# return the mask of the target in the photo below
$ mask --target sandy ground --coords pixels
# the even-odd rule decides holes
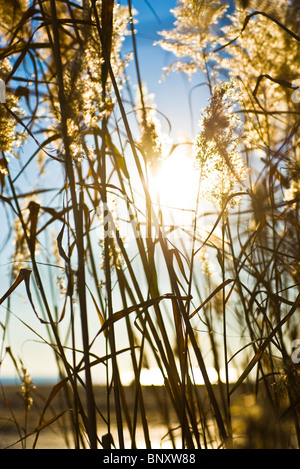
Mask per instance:
[[[36,449],[63,449],[74,448],[73,438],[70,434],[70,420],[75,414],[66,403],[63,389],[58,393],[45,413],[43,422],[48,422],[60,415],[55,421],[41,430],[35,443],[37,433],[33,431],[40,425],[40,417],[53,386],[38,386],[34,392],[34,400],[31,408],[27,413],[20,393],[20,387],[12,386],[5,386],[0,391],[0,449],[9,448],[18,449],[25,448],[31,448],[36,444]],[[162,417],[165,412],[169,412],[169,420],[172,428],[176,429],[177,423],[176,417],[167,404],[167,395],[163,387],[143,387],[144,398],[152,448],[172,448],[172,444],[167,434],[169,429],[162,425]],[[108,417],[107,410],[107,393],[104,387],[95,387],[95,399],[99,412],[98,436],[104,435],[107,431],[107,427],[104,421]],[[128,411],[131,422],[133,418],[134,396],[133,388],[126,388],[126,401],[128,405]],[[145,448],[145,439],[139,416],[136,436],[137,448]],[[115,411],[111,403],[111,432],[117,439],[117,432],[114,421]],[[126,448],[130,448],[130,441],[128,427],[124,418],[124,433],[126,444]],[[174,434],[180,440],[180,432],[175,429]],[[70,435],[69,445],[63,435]],[[21,440],[24,435],[34,432],[31,436]]]
[[[34,392],[34,400],[31,408],[26,414],[23,400],[20,395],[20,387],[6,385],[0,388],[0,449],[20,449],[24,448],[49,449],[75,449],[74,436],[71,431],[72,425],[71,420],[75,415],[71,389],[69,389],[70,404],[68,406],[65,394],[66,388],[61,388],[43,415],[43,410],[54,386],[37,386]],[[285,446],[286,442],[292,442],[292,447],[298,448],[297,441],[293,441],[294,433],[287,420],[281,426],[277,428],[264,404],[258,415],[258,408],[253,404],[253,393],[244,393],[245,389],[236,399],[240,403],[232,425],[238,429],[235,438],[235,446],[245,449],[250,449],[248,441],[253,448],[278,449]],[[152,449],[173,449],[169,431],[171,429],[177,450],[181,448],[181,429],[179,425],[179,420],[173,409],[169,404],[169,398],[165,387],[159,386],[142,386],[146,416]],[[119,446],[114,406],[113,392],[110,397],[110,412],[108,416],[107,395],[106,387],[95,386],[95,402],[98,410],[97,433],[100,440],[107,432],[107,426],[106,422],[109,417],[111,425],[110,430],[118,449]],[[123,399],[126,403],[126,409],[122,402],[122,412],[125,446],[126,450],[131,448],[131,437],[128,429],[133,421],[135,398],[134,387],[125,387]],[[146,449],[144,432],[141,423],[140,409],[137,414],[136,439],[136,449]],[[213,415],[209,411],[208,400],[204,386],[197,386],[198,401],[202,403],[202,409],[203,415]],[[211,435],[205,431],[206,437],[211,438],[212,444],[206,439],[209,448],[216,448],[216,429],[212,424],[212,420],[207,420]],[[246,421],[248,421],[248,433],[244,434]],[[215,396],[221,391],[218,386],[215,390]],[[82,402],[85,407],[85,396],[83,391]],[[36,430],[42,422],[42,427],[38,433]],[[198,421],[198,431],[201,431],[201,425]]]

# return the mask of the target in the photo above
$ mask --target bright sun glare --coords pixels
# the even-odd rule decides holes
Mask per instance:
[[[140,381],[141,385],[146,386],[162,386],[164,383],[164,378],[159,368],[153,367],[149,369],[142,368],[140,376]],[[205,383],[204,379],[200,370],[198,367],[194,367],[191,374],[191,378],[196,385],[204,385]],[[127,370],[129,371],[124,371],[121,375],[123,385],[127,386],[131,385],[134,381],[134,374],[132,370]],[[211,367],[207,367],[207,371],[209,379],[212,385],[218,383],[218,375],[216,370]],[[237,370],[230,368],[228,371],[229,379],[229,383],[235,383],[238,377]],[[225,383],[226,381],[225,369],[222,369],[220,373],[221,381]]]
[[[178,209],[194,209],[197,191],[197,172],[194,167],[192,159],[183,153],[175,153],[164,160],[157,174],[151,178],[151,185],[152,193],[156,202],[159,201],[162,206],[165,206]]]
[[[178,153],[173,154],[164,160],[156,175],[152,176],[150,182],[150,188],[154,205],[156,212],[160,209],[165,227],[169,225],[180,227],[180,234],[181,228],[189,230],[192,226],[196,202],[198,182],[197,179],[197,172],[194,167],[192,159],[183,153]]]

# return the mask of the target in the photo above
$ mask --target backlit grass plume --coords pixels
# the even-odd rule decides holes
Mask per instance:
[[[232,195],[237,185],[245,180],[246,174],[245,165],[240,154],[238,146],[240,142],[241,126],[241,122],[234,112],[234,92],[235,94],[234,84],[230,83],[224,83],[214,88],[212,96],[210,100],[210,104],[203,113],[203,118],[201,122],[201,130],[194,143],[194,153],[196,162],[196,166],[200,169],[201,175],[201,188],[202,196],[207,197],[214,201],[218,201],[221,205],[228,196]],[[232,198],[233,202],[237,200]]]

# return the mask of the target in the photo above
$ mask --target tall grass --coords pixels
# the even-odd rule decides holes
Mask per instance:
[[[222,72],[224,47],[234,55],[235,40],[228,31],[225,42],[208,57],[205,51],[200,60],[211,100],[203,105],[203,124],[194,145],[196,184],[187,188],[195,194],[193,207],[172,207],[173,222],[166,218],[169,208],[153,197],[152,182],[163,161],[153,108],[148,105],[139,58],[139,49],[132,17],[134,1],[121,8],[114,0],[76,3],[50,0],[10,6],[2,27],[1,76],[6,82],[6,103],[0,104],[0,142],[1,148],[0,173],[3,237],[3,252],[8,253],[11,279],[1,298],[1,322],[3,333],[1,364],[12,362],[20,376],[27,425],[22,426],[13,418],[24,448],[28,438],[34,436],[33,448],[38,446],[41,433],[56,425],[70,448],[150,448],[154,445],[148,387],[142,385],[142,371],[155,365],[163,378],[163,386],[150,388],[160,420],[161,440],[168,439],[175,448],[293,448],[299,446],[299,377],[293,342],[298,337],[299,277],[299,197],[298,193],[299,105],[292,100],[292,77],[270,77],[267,69],[254,83],[241,75],[237,109],[227,104],[225,95],[232,99],[231,88],[215,78],[213,71]],[[14,317],[52,352],[59,379],[39,410],[38,420],[29,423],[34,396],[24,356],[19,365],[9,333]],[[133,43],[133,58],[138,84],[138,99],[132,92],[120,50],[126,27]],[[267,11],[262,16],[286,36],[285,48],[300,42],[291,24],[284,24]],[[22,287],[34,319],[27,320],[14,304]],[[270,109],[267,97],[274,85],[281,100],[281,109]],[[193,8],[205,8],[212,14],[225,14],[222,7],[215,11],[210,2],[194,2]],[[244,32],[255,16],[238,9]],[[240,135],[236,148],[237,129],[234,117],[238,115],[248,132]],[[129,388],[124,381],[124,362],[133,374]],[[255,48],[246,33],[240,39],[241,46]],[[180,223],[184,214],[190,214],[189,227]],[[193,56],[187,38],[185,54]],[[171,147],[169,158],[180,146],[176,143]],[[1,277],[7,276],[7,266],[1,266]],[[252,160],[257,151],[263,157],[257,162]],[[99,390],[97,383],[99,375],[105,386]],[[209,63],[218,55],[219,66]],[[12,417],[15,411],[4,398]],[[194,21],[192,8],[186,21]],[[199,371],[204,384],[196,384]],[[204,211],[200,201],[208,197]],[[215,369],[216,379],[211,377],[210,368]],[[231,370],[237,375],[232,382]]]

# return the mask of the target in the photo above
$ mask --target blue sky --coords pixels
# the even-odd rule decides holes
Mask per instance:
[[[163,69],[176,59],[173,54],[164,50],[158,45],[154,45],[155,41],[161,39],[160,31],[172,29],[175,18],[170,10],[176,7],[177,0],[132,0],[133,7],[138,13],[136,17],[138,23],[134,26],[137,32],[136,38],[141,76],[142,80],[147,86],[148,92],[154,94],[157,109],[169,119],[172,127],[172,137],[176,140],[179,134],[184,133],[191,137],[196,130],[201,111],[207,105],[207,97],[204,97],[204,89],[193,88],[202,81],[201,76],[195,76],[191,82],[185,73],[170,73],[162,82]],[[132,83],[136,83],[136,74],[133,62],[127,69]],[[132,39],[129,35],[124,42],[124,52],[132,51]],[[191,89],[193,101],[192,106],[194,121],[192,124],[188,98]],[[127,5],[127,0],[122,0],[122,4]]]

